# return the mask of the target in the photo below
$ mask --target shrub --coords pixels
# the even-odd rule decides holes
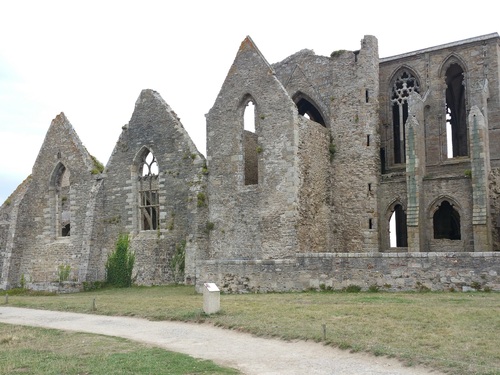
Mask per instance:
[[[334,143],[330,143],[329,145],[330,161],[332,161],[335,155],[336,151],[336,145]]]
[[[109,255],[105,266],[106,270],[106,282],[111,285],[117,287],[130,287],[132,283],[132,272],[135,260],[135,255],[129,250],[129,238],[128,234],[121,234],[116,243],[115,251]]]
[[[205,228],[205,232],[207,233],[211,231],[215,228],[215,224],[213,222],[207,221]]]
[[[331,58],[335,58],[341,55],[345,52],[347,52],[346,50],[340,49],[342,50],[337,50],[332,52],[330,56]]]
[[[197,205],[198,207],[202,207],[206,206],[206,196],[203,192],[199,192],[197,195]]]
[[[58,282],[60,283],[68,280],[70,275],[71,267],[70,265],[59,265],[58,270]]]
[[[206,162],[205,162],[202,167],[202,171],[201,169],[202,174],[207,175],[208,173],[208,168]]]
[[[91,175],[92,173],[93,175],[102,173],[104,170],[104,166],[96,157],[91,155],[91,158],[93,163],[93,167],[91,171]]]
[[[378,292],[379,292],[380,288],[378,285],[374,284],[373,284],[369,286],[368,291],[373,293]]]
[[[106,286],[105,282],[99,281],[92,281],[88,282],[84,281],[82,284],[83,288],[83,291],[88,292],[86,291],[91,291],[100,289]]]
[[[362,288],[360,286],[351,284],[352,285],[350,285],[343,289],[343,291],[350,293],[356,293],[360,292]]]
[[[20,288],[24,290],[25,288],[26,290],[26,280],[24,274],[21,274],[20,284]]]
[[[185,263],[185,253],[186,241],[182,241],[180,244],[176,244],[176,248],[174,253],[170,262],[170,267],[174,281],[176,284],[184,279]]]
[[[471,287],[476,290],[478,291],[481,290],[482,286],[480,282],[475,281],[471,283]]]
[[[432,291],[431,290],[431,289],[426,286],[420,282],[417,282],[416,285],[416,290],[419,292],[423,292],[423,293]]]

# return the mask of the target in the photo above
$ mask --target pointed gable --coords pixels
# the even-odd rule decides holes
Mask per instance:
[[[276,99],[287,101],[289,98],[280,82],[276,79],[274,70],[261,53],[251,38],[248,35],[243,41],[240,46],[234,61],[227,75],[213,109],[217,108],[218,104],[222,99],[227,106],[227,96],[231,94],[236,102],[230,103],[237,106],[240,100],[245,94],[249,94],[257,100],[257,96],[272,96]],[[289,105],[294,103],[288,103]]]
[[[158,137],[164,137],[163,142],[169,142],[172,149],[177,147],[172,142],[178,142],[185,143],[185,146],[190,153],[198,153],[196,147],[185,129],[176,113],[172,109],[165,101],[158,92],[150,89],[142,90],[135,104],[135,108],[128,126],[127,131],[132,139],[138,139],[144,144],[151,143],[155,143],[159,141]]]
[[[106,229],[99,239],[99,245],[105,249],[105,253],[112,249],[120,233],[130,233],[130,249],[135,252],[135,281],[140,284],[160,284],[174,281],[175,277],[169,267],[171,252],[183,243],[189,234],[196,233],[197,215],[206,208],[197,204],[198,193],[203,196],[205,158],[197,149],[181,123],[177,115],[158,93],[147,88],[141,92],[137,100],[129,123],[122,127],[122,132],[108,163],[104,188],[105,204],[100,210],[99,217],[103,217]],[[185,274],[192,275],[194,271],[187,266]],[[186,257],[192,256],[192,252],[186,248]]]
[[[81,174],[90,176],[94,167],[94,163],[91,156],[82,143],[76,132],[64,113],[60,113],[52,121],[34,165],[33,168],[33,179],[46,178],[52,174],[53,170],[58,163],[68,164],[67,167],[75,171],[75,176]]]
[[[241,44],[216,100],[207,117],[207,158],[209,162],[209,197],[211,212],[219,213],[208,219],[218,224],[231,227],[222,235],[213,231],[209,239],[214,247],[214,257],[235,257],[252,258],[259,257],[262,252],[272,257],[285,256],[285,252],[294,251],[294,244],[285,248],[284,243],[295,244],[293,232],[296,193],[298,185],[297,162],[298,138],[298,114],[296,106],[268,63],[249,36]],[[254,104],[255,131],[246,131],[244,115],[245,110],[250,102]],[[278,231],[275,224],[279,217],[284,220]]]

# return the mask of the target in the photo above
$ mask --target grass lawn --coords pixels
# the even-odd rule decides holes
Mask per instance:
[[[80,333],[73,333],[55,330],[0,324],[0,374],[50,374],[81,375],[90,374],[94,375],[153,374],[175,374],[179,375],[192,374],[239,374],[234,370],[222,368],[209,361],[195,359],[183,354],[179,354],[118,338]]]
[[[318,292],[221,295],[221,313],[205,316],[202,311],[203,297],[190,286],[168,286],[164,287],[137,287],[121,289],[105,289],[89,292],[66,295],[44,296],[16,295],[9,296],[9,305],[15,306],[110,315],[121,315],[142,317],[153,320],[174,320],[208,322],[217,326],[253,333],[261,336],[278,337],[286,340],[297,339],[313,340],[353,351],[366,351],[378,356],[384,355],[399,358],[409,365],[423,364],[454,374],[500,374],[500,293],[358,293]],[[95,297],[97,311],[92,312],[92,302]]]

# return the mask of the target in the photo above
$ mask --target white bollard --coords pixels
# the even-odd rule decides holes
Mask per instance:
[[[204,299],[203,302],[203,309],[206,314],[210,314],[217,313],[220,309],[220,291],[218,287],[217,287],[215,283],[204,283],[203,294]]]

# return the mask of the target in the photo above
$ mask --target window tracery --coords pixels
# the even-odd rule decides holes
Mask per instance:
[[[159,223],[159,183],[158,179],[159,173],[158,163],[154,155],[149,150],[144,153],[141,159],[141,163],[139,169],[140,173],[139,180],[139,205],[142,230],[154,230],[158,229]]]
[[[409,71],[403,70],[396,78],[392,87],[391,99],[393,126],[394,152],[394,163],[405,163],[405,123],[408,117],[408,99],[411,92],[419,92],[420,86],[416,77],[412,75]]]

